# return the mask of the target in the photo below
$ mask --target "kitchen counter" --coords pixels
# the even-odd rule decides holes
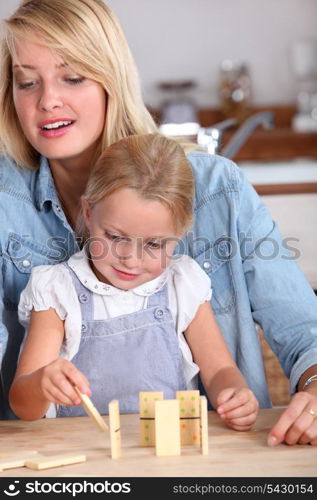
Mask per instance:
[[[45,419],[33,422],[17,421],[0,421],[0,453],[33,449],[45,455],[77,452],[86,454],[87,462],[39,471],[22,468],[11,469],[0,473],[1,477],[156,477],[301,477],[317,477],[317,447],[296,445],[292,447],[282,444],[270,449],[266,444],[267,433],[282,411],[282,407],[260,411],[257,421],[252,430],[247,432],[239,432],[229,429],[214,412],[209,412],[209,455],[203,457],[197,447],[183,446],[181,456],[156,457],[154,447],[143,448],[139,446],[139,422],[138,415],[121,415],[122,457],[116,460],[110,458],[109,434],[100,432],[88,417]],[[104,417],[107,422],[109,417]]]
[[[283,160],[290,160],[297,157],[317,158],[317,132],[298,132],[292,129],[292,120],[297,111],[296,105],[284,106],[276,106],[256,106],[251,110],[250,114],[266,111],[272,111],[274,114],[274,127],[268,131],[260,127],[255,130],[233,158],[236,162],[248,160],[268,161],[280,159]],[[219,109],[199,109],[199,123],[204,127],[208,127],[224,119]],[[224,132],[223,145],[230,139],[235,130],[228,130]]]
[[[297,158],[292,160],[284,161],[272,161],[268,162],[250,161],[238,162],[238,166],[244,171],[249,181],[260,195],[267,195],[305,193],[317,193],[317,161],[313,160]]]
[[[285,243],[288,241],[289,248],[297,249],[296,254],[292,254],[314,289],[317,289],[317,234],[316,230],[317,224],[317,160],[298,158],[287,161],[277,161],[271,162],[247,161],[238,163],[239,167],[245,172],[247,178],[268,208],[273,219],[277,222],[283,238],[286,238]]]

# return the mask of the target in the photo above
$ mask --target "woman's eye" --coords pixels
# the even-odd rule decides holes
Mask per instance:
[[[81,83],[85,80],[85,77],[68,77],[64,79],[70,84],[73,85],[77,85]]]
[[[18,83],[17,84],[18,89],[24,90],[22,89],[28,89],[32,87],[35,83],[34,81],[30,81],[26,82],[22,82]]]

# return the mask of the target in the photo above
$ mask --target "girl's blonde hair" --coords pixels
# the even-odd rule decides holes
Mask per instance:
[[[170,211],[174,221],[176,233],[180,235],[184,234],[192,223],[194,184],[191,166],[186,158],[183,148],[175,141],[159,134],[147,134],[145,135],[134,135],[124,138],[108,147],[102,154],[93,168],[83,197],[88,203],[91,208],[107,196],[120,189],[125,188],[133,189],[142,198],[162,202]]]
[[[2,152],[10,155],[19,164],[36,167],[39,155],[28,142],[23,133],[14,107],[12,87],[12,56],[14,52],[14,42],[27,40],[39,43],[51,49],[63,58],[70,67],[81,75],[97,82],[104,88],[107,95],[107,105],[105,125],[97,156],[109,145],[118,140],[131,134],[142,134],[156,131],[157,127],[143,103],[138,73],[132,56],[121,28],[112,10],[101,0],[24,0],[11,17],[4,22],[2,39],[0,47],[0,136]]]

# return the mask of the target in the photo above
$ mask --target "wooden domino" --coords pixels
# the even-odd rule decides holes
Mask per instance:
[[[77,387],[75,386],[74,388],[76,391],[81,400],[82,405],[87,413],[95,423],[98,427],[100,430],[104,432],[108,430],[108,427],[106,423],[98,411],[93,404],[90,398],[85,394],[81,393]]]
[[[73,464],[82,462],[86,461],[86,456],[82,454],[69,454],[49,456],[42,456],[38,458],[29,458],[25,463],[25,467],[35,470],[41,470],[61,466]]]
[[[35,457],[36,456],[42,456],[37,453],[37,451],[30,450],[28,451],[20,452],[16,452],[12,455],[10,455],[5,458],[0,459],[0,471],[13,468],[24,467],[26,461]]]
[[[180,455],[181,450],[180,445],[179,409],[179,400],[176,399],[170,400],[155,401],[155,431],[156,451],[156,455],[159,456]]]
[[[208,447],[209,447],[208,442],[208,402],[206,396],[200,396],[200,435],[201,449],[201,453],[206,456],[209,452]]]
[[[155,446],[155,402],[158,401],[163,400],[163,392],[159,391],[159,392],[144,391],[139,393],[139,400],[140,422],[140,442],[141,446]]]
[[[27,450],[19,449],[21,450],[12,451],[12,450],[5,452],[0,452],[0,459],[10,457],[24,455],[32,455],[38,453],[36,450]]]
[[[200,395],[199,390],[186,390],[184,391],[176,391],[176,397],[180,402],[180,422],[179,422],[181,434],[181,445],[200,445]]]
[[[121,455],[121,438],[120,421],[119,404],[118,400],[113,400],[108,403],[109,415],[110,436],[111,450],[111,455],[112,459],[118,459]]]

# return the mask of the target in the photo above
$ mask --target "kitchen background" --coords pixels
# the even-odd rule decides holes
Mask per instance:
[[[213,148],[212,138],[216,137],[217,152],[228,155],[242,168],[278,223],[284,238],[293,238],[291,246],[296,247],[301,255],[297,261],[313,288],[317,289],[317,33],[317,0],[107,0],[108,5],[117,13],[139,69],[145,102],[159,124],[190,122],[195,126],[185,132],[198,141],[198,132],[202,132],[207,148]],[[272,397],[275,404],[284,404],[288,397],[287,382],[260,332],[263,350]],[[0,0],[0,18],[6,18],[19,5],[19,0]],[[231,116],[237,119],[233,126],[222,131],[214,126]],[[273,112],[274,126],[267,129],[261,125],[270,125],[270,116],[257,114],[268,111]],[[174,129],[170,133],[184,133],[184,128]],[[233,150],[225,149],[233,141]]]
[[[157,88],[157,83],[162,80],[181,79],[194,79],[199,84],[195,96],[199,105],[205,107],[217,105],[217,81],[220,62],[226,58],[247,62],[252,78],[254,104],[290,103],[296,99],[297,85],[290,64],[290,53],[293,42],[308,38],[316,38],[317,8],[317,0],[108,0],[108,4],[116,13],[122,25],[140,71],[145,100],[151,107],[158,107],[161,95]],[[0,19],[8,16],[19,5],[19,0],[0,0]]]
[[[108,3],[118,15],[134,55],[141,74],[146,102],[155,108],[160,103],[160,96],[156,86],[158,81],[176,79],[195,79],[199,85],[195,96],[200,106],[213,106],[217,104],[217,80],[220,62],[225,59],[242,60],[248,64],[252,77],[255,104],[292,103],[296,96],[297,86],[290,63],[291,46],[298,40],[309,38],[316,38],[317,0],[142,0],[109,0]]]

